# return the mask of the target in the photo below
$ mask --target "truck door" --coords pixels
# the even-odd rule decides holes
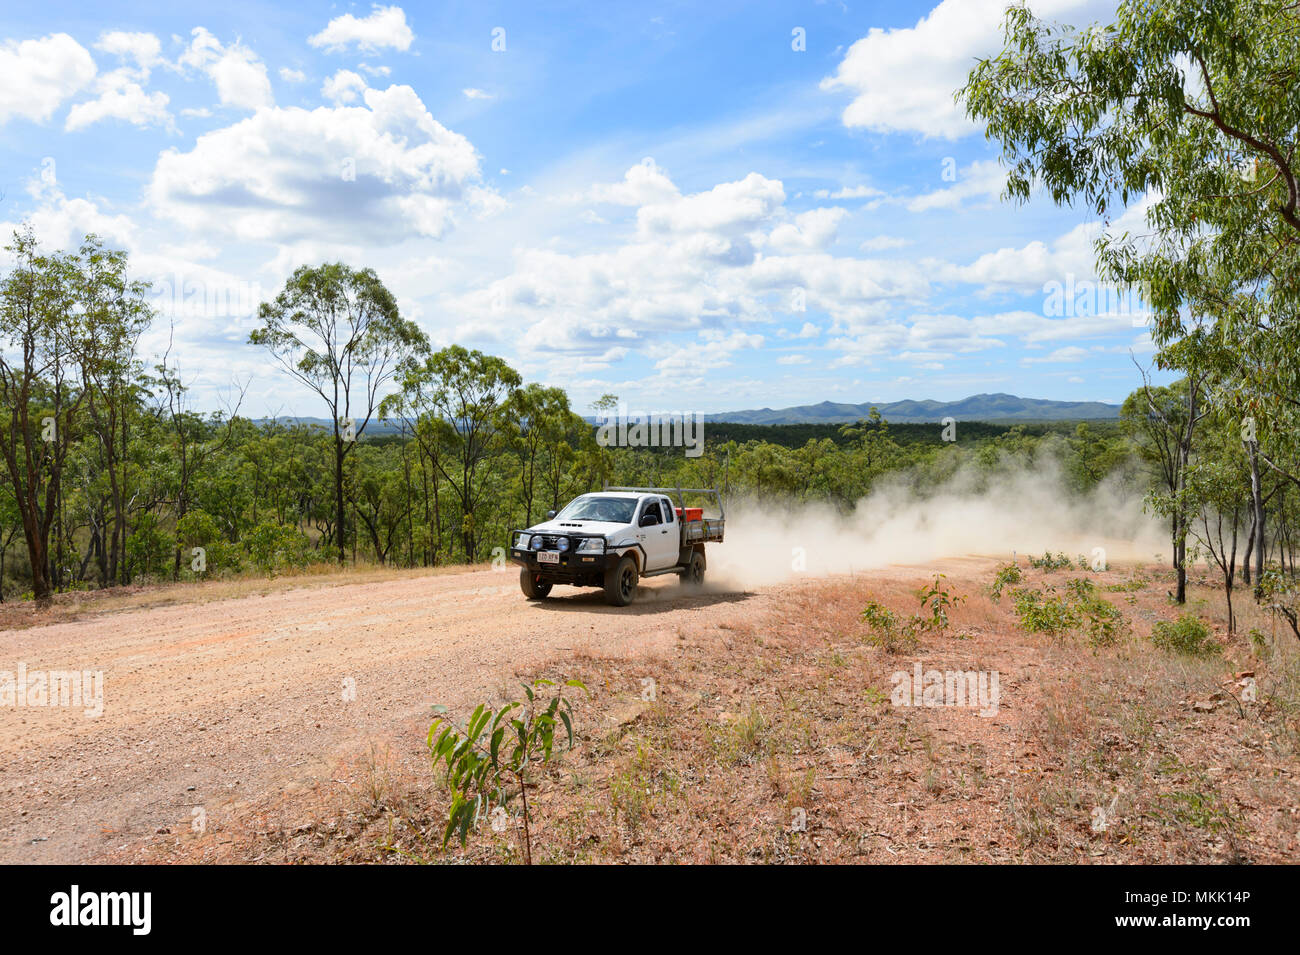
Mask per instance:
[[[639,519],[638,536],[646,555],[646,570],[661,570],[677,564],[679,545],[677,522],[666,522],[662,507],[658,499],[651,498],[644,501]]]

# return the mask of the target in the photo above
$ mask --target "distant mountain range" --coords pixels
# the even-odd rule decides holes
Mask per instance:
[[[772,425],[779,424],[830,423],[853,422],[867,417],[873,405],[887,421],[897,423],[931,423],[950,417],[960,421],[1006,422],[1012,421],[1100,420],[1117,418],[1121,406],[1099,402],[1073,402],[1026,398],[999,393],[974,395],[957,401],[905,400],[896,402],[851,404],[826,401],[821,403],[773,410],[769,408],[718,413],[704,416],[706,421]]]
[[[906,400],[889,403],[838,403],[826,401],[819,404],[775,409],[768,408],[707,414],[703,418],[708,421],[763,425],[851,423],[867,418],[873,405],[887,421],[900,424],[938,422],[949,416],[959,421],[1012,422],[1116,419],[1121,408],[1117,405],[1099,402],[1072,402],[1025,398],[1007,394],[978,394],[958,401]],[[364,432],[374,437],[398,432],[397,424],[372,419]],[[329,419],[285,416],[277,420],[284,424],[298,423],[329,428]],[[255,419],[262,426],[271,419]],[[629,409],[629,413],[634,414],[640,409]],[[593,424],[597,419],[586,416]]]

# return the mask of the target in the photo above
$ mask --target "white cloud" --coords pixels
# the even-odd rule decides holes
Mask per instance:
[[[179,61],[180,66],[204,72],[215,83],[220,105],[253,110],[273,105],[271,87],[265,64],[248,48],[238,41],[226,47],[211,33],[201,26],[192,30],[192,42]]]
[[[762,346],[765,339],[761,334],[747,333],[737,330],[727,334],[706,330],[700,333],[700,340],[682,345],[653,343],[645,351],[656,360],[655,369],[662,374],[670,376],[687,375],[705,375],[714,369],[730,366],[732,354],[743,349],[756,349]]]
[[[806,356],[801,354],[788,354],[777,358],[777,363],[783,365],[800,365],[810,363],[810,359]]]
[[[978,130],[954,99],[954,94],[963,84],[977,57],[994,55],[1001,48],[1001,29],[1008,0],[943,0],[912,27],[893,29],[872,28],[865,36],[851,45],[835,74],[822,80],[822,90],[850,92],[854,97],[843,113],[843,124],[885,133],[906,132],[955,140]],[[1052,18],[1065,14],[1086,15],[1105,6],[1093,0],[1035,0],[1032,9],[1039,17]],[[1113,13],[1113,0],[1107,5]]]
[[[407,23],[404,12],[399,6],[374,6],[371,15],[360,19],[348,13],[330,20],[324,30],[308,39],[310,45],[332,52],[340,51],[352,44],[364,51],[373,52],[386,47],[406,52],[415,37]]]
[[[48,120],[63,102],[90,84],[96,74],[96,66],[89,52],[65,32],[19,43],[7,41],[0,50],[0,125],[13,118],[22,118],[40,122]]]
[[[977,160],[959,171],[954,185],[924,194],[908,201],[905,208],[912,212],[921,212],[936,209],[955,209],[968,199],[998,200],[1006,182],[1006,173],[997,160]]]
[[[752,171],[743,180],[720,184],[708,191],[684,197],[677,197],[643,205],[638,211],[638,225],[643,234],[664,234],[713,233],[719,236],[735,236],[756,228],[772,215],[784,203],[785,195],[781,181],[768,179]]]
[[[296,83],[304,82],[306,79],[306,74],[301,70],[286,67],[282,67],[278,72],[281,79],[287,82]]]
[[[65,121],[65,130],[76,131],[103,120],[115,119],[137,126],[160,125],[174,130],[174,123],[167,109],[169,97],[160,91],[146,92],[145,88],[154,67],[163,63],[160,40],[151,33],[111,31],[101,34],[95,48],[116,57],[123,63],[118,68],[100,76],[95,85],[97,99],[73,105]]]
[[[1050,243],[1034,240],[1019,248],[1006,247],[982,255],[967,266],[945,265],[942,270],[944,279],[984,285],[987,291],[1014,289],[1025,291],[1040,289],[1048,282],[1065,282],[1071,275],[1076,279],[1091,279],[1096,277],[1094,243],[1104,230],[1103,222],[1093,221],[1076,226]],[[1146,211],[1154,200],[1150,195],[1132,205],[1110,225],[1113,234],[1138,234],[1144,230]]]
[[[779,321],[798,308],[829,313],[849,326],[876,317],[896,300],[924,297],[928,287],[925,270],[912,264],[836,257],[814,248],[822,246],[845,210],[813,210],[789,220],[782,183],[754,173],[695,194],[682,195],[658,166],[639,164],[620,182],[603,187],[610,202],[638,202],[636,232],[618,245],[601,240],[598,251],[567,254],[547,245],[517,248],[509,274],[444,298],[437,306],[441,313],[464,316],[453,336],[516,346],[525,341],[529,356],[563,374],[574,359],[613,360],[611,348],[635,349],[656,360],[663,375],[672,367],[680,381],[702,367],[699,353],[721,361],[738,347],[756,347],[748,337],[761,334],[750,325]],[[702,339],[685,350],[676,347],[675,335],[694,330]],[[808,320],[797,335],[802,339],[819,337],[818,326]],[[759,254],[778,247],[799,249],[797,254]]]
[[[894,320],[882,321],[866,326],[855,332],[831,340],[828,344],[831,349],[841,354],[831,367],[843,367],[869,363],[872,359],[887,358],[923,363],[923,367],[934,367],[934,363],[961,355],[1005,346],[1004,342],[972,320],[958,316],[942,314],[918,314],[906,321]]]
[[[622,182],[607,184],[596,184],[581,197],[576,197],[578,201],[588,201],[597,203],[636,206],[669,201],[679,196],[679,191],[663,169],[655,164],[652,158],[647,157],[627,170]]]
[[[1075,315],[1054,318],[1042,313],[1019,310],[968,317],[938,313],[912,314],[903,321],[892,315],[882,315],[877,320],[858,323],[844,323],[844,334],[828,342],[831,348],[842,353],[835,366],[866,364],[873,359],[894,357],[921,362],[934,361],[985,350],[1005,348],[1011,339],[1030,349],[1054,348],[1048,354],[1022,358],[1022,365],[1079,362],[1090,354],[1084,347],[1061,344],[1072,340],[1107,339],[1132,330],[1132,316],[1127,314]]]
[[[158,213],[195,229],[231,233],[243,240],[285,243],[306,240],[391,244],[413,236],[440,237],[453,225],[457,209],[490,210],[499,199],[479,184],[479,159],[470,141],[437,123],[410,86],[394,86],[385,91],[365,90],[365,106],[306,109],[271,107],[233,125],[201,135],[190,152],[170,150],[160,156],[147,194]]]
[[[367,88],[366,82],[358,73],[348,70],[339,70],[323,84],[321,92],[324,97],[337,104],[347,104],[355,102],[359,96],[364,94]]]
[[[820,189],[815,191],[814,196],[821,199],[842,200],[884,197],[885,193],[878,189],[865,185],[858,185],[850,187],[844,187],[833,192],[828,189]]]
[[[129,217],[103,212],[96,200],[84,198],[69,198],[52,182],[45,182],[38,178],[30,183],[27,190],[35,206],[23,216],[23,221],[31,225],[42,247],[63,250],[77,248],[87,234],[94,233],[104,239],[108,244],[130,249],[136,245],[136,227]],[[0,223],[0,233],[8,238],[19,225],[17,221]]]
[[[777,226],[768,237],[771,247],[779,251],[797,251],[820,250],[827,248],[835,241],[839,222],[849,214],[845,209],[837,207],[814,209],[797,215],[794,222]]]
[[[102,34],[95,44],[95,48],[123,59],[133,61],[138,69],[147,74],[156,66],[163,62],[160,41],[154,34],[141,32],[111,31]]]
[[[117,119],[139,127],[154,125],[171,126],[172,120],[167,108],[170,98],[159,90],[148,94],[140,84],[131,79],[129,71],[119,70],[102,76],[98,84],[99,97],[91,101],[74,105],[69,111],[64,128],[69,131],[79,130],[105,119]]]
[[[493,94],[487,92],[481,89],[475,88],[466,88],[461,91],[465,97],[472,100],[489,100],[494,98]]]
[[[1088,356],[1087,349],[1075,346],[1068,346],[1055,349],[1046,356],[1036,357],[1029,356],[1022,359],[1022,364],[1053,363],[1077,363]]]

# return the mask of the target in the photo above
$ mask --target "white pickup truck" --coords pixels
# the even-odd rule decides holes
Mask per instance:
[[[723,541],[725,518],[720,494],[712,489],[607,487],[602,491],[580,495],[559,512],[550,512],[545,522],[511,533],[511,559],[521,566],[520,587],[528,599],[544,599],[555,584],[604,588],[607,603],[624,607],[635,599],[639,578],[676,573],[684,583],[700,585],[706,569],[705,543]],[[686,507],[686,497],[703,498],[717,509],[717,517],[704,518],[705,507]]]

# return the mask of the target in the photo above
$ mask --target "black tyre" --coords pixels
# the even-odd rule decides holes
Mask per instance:
[[[636,595],[639,577],[635,559],[630,556],[625,556],[614,566],[605,572],[604,590],[607,604],[617,606],[626,606],[632,602]]]
[[[544,599],[551,591],[553,584],[532,573],[526,568],[521,568],[520,577],[520,586],[523,593],[530,600]]]
[[[706,566],[704,556],[698,551],[694,551],[686,567],[680,574],[680,579],[683,585],[696,587],[703,586]]]

